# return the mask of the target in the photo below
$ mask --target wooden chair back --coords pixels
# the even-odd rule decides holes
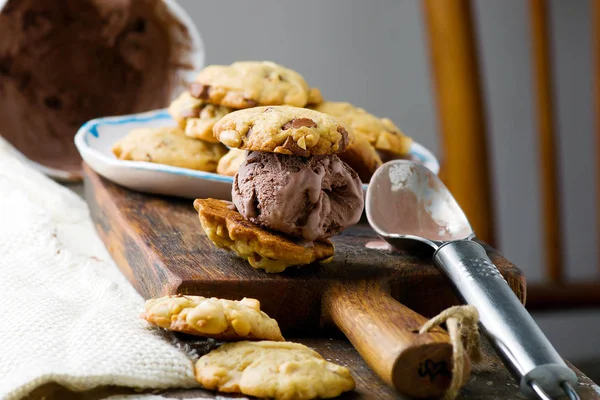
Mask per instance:
[[[479,238],[493,245],[494,241],[493,203],[489,159],[490,150],[487,145],[485,113],[480,77],[476,35],[474,29],[471,0],[424,0],[422,4],[430,53],[431,68],[440,123],[442,156],[441,177],[455,196],[469,218]],[[534,93],[539,159],[539,171],[542,208],[544,261],[547,285],[529,291],[536,306],[544,307],[549,304],[600,304],[600,284],[571,285],[565,290],[560,222],[560,194],[558,190],[558,171],[552,83],[551,46],[549,38],[549,14],[547,0],[528,0],[528,7],[532,47],[533,80],[531,89]],[[595,81],[596,100],[600,98],[600,0],[593,0],[594,31]],[[596,132],[597,142],[600,143],[600,100],[595,105],[597,127]],[[564,293],[559,298],[552,293]]]

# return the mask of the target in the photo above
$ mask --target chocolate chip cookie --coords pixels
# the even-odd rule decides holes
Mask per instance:
[[[174,100],[170,105],[168,109],[169,113],[177,122],[187,136],[218,144],[218,140],[214,137],[212,130],[213,126],[220,118],[233,111],[231,108],[207,103],[190,95],[189,92],[184,92]]]
[[[260,310],[260,303],[257,299],[245,298],[239,301],[188,295],[176,295],[147,300],[145,304],[145,311],[142,317],[152,324],[170,330],[227,341],[232,340],[261,340],[284,341],[278,323]]]
[[[334,245],[327,239],[314,241],[311,246],[304,246],[300,243],[295,242],[283,235],[262,228],[245,219],[235,208],[232,203],[214,199],[195,199],[194,206],[199,214],[201,225],[208,238],[219,247],[232,251],[249,262],[252,267],[262,269],[270,273],[276,273],[284,271],[289,266],[307,265],[316,262],[329,262],[334,256]]]
[[[214,125],[213,132],[219,141],[229,147],[247,150],[270,152],[307,157],[313,155],[320,155],[338,153],[345,151],[353,141],[354,135],[345,123],[333,117],[310,109],[287,106],[268,106],[236,111],[225,116]]]
[[[275,63],[266,61],[247,61],[245,62],[236,62],[230,65],[210,65],[203,69],[197,76],[195,80],[189,87],[189,91],[192,96],[213,104],[217,104],[238,109],[248,108],[263,105],[288,105],[303,107],[307,104],[310,90],[309,85],[299,73]],[[317,98],[313,92],[313,100]]]
[[[348,368],[326,361],[319,353],[299,343],[263,341],[253,342],[243,341],[235,343],[227,343],[203,356],[197,362],[195,366],[196,379],[206,389],[232,393],[236,393],[265,398],[305,400],[319,398],[329,398],[338,396],[342,393],[354,389],[355,383]]]
[[[406,155],[410,150],[412,140],[403,134],[399,128],[389,119],[385,118],[381,118],[369,113],[363,109],[346,102],[331,102],[327,101],[310,107],[317,111],[322,112],[335,117],[346,123],[355,133],[361,133],[365,135],[373,146],[378,150],[388,151],[398,155]]]
[[[219,143],[211,143],[187,137],[179,127],[162,127],[160,128],[146,128],[134,129],[113,146],[112,151],[117,158],[123,160],[144,161],[209,172],[215,172],[220,158],[227,153],[227,148]]]

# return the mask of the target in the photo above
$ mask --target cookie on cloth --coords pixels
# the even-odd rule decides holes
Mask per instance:
[[[218,144],[218,140],[214,137],[212,129],[215,123],[224,116],[234,110],[224,106],[210,104],[193,97],[187,92],[182,92],[170,105],[168,110],[173,119],[177,121],[179,125],[187,136]]]
[[[141,128],[133,130],[113,145],[112,151],[117,158],[123,160],[144,161],[209,172],[215,172],[220,158],[227,153],[227,148],[219,143],[211,143],[187,137],[179,127],[161,127],[159,128]]]
[[[194,206],[199,214],[199,218],[203,229],[209,239],[219,247],[235,252],[239,256],[248,261],[252,267],[262,269],[269,273],[276,273],[284,271],[287,267],[305,265],[317,262],[329,262],[334,256],[334,245],[328,240],[318,240],[307,246],[293,241],[283,235],[266,230],[247,220],[236,210],[232,203],[215,199],[195,199]]]
[[[379,154],[369,142],[368,138],[361,133],[355,132],[355,139],[345,152],[338,154],[339,158],[350,166],[359,176],[363,183],[368,183],[377,168],[383,164]]]
[[[217,173],[223,175],[230,176],[234,176],[246,158],[247,151],[235,148],[231,148],[227,154],[220,159],[217,168]]]
[[[375,149],[389,151],[399,155],[404,155],[409,152],[412,143],[412,139],[404,135],[401,131],[390,119],[377,117],[361,108],[356,107],[349,103],[345,102],[334,102],[326,101],[311,107],[314,110],[336,117],[347,124],[356,134],[361,133],[366,136]]]
[[[288,105],[303,107],[307,104],[310,87],[300,74],[290,69],[269,61],[247,61],[243,62],[236,62],[230,65],[211,65],[204,68],[197,76],[194,82],[190,84],[189,91],[192,96],[210,103],[240,109],[264,105]]]
[[[323,155],[344,152],[354,139],[354,135],[345,123],[333,117],[310,109],[287,106],[264,106],[232,112],[221,119],[213,126],[213,133],[219,141],[229,147],[255,151],[272,152],[307,157],[313,155]]]
[[[227,343],[203,356],[196,362],[195,373],[197,381],[206,389],[232,393],[240,393],[261,398],[305,400],[319,398],[332,398],[355,388],[355,382],[348,368],[327,361],[318,353],[300,343],[264,341],[253,342],[243,341],[234,343]]]
[[[257,299],[245,298],[239,301],[187,295],[174,295],[160,298],[147,300],[145,304],[145,311],[142,317],[152,324],[169,330],[218,339],[223,341],[238,340],[260,340],[283,341],[278,323],[260,310],[260,304]]]

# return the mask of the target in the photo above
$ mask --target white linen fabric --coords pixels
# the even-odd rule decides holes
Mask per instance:
[[[39,173],[19,159],[10,145],[0,137],[0,317],[0,399],[19,399],[44,383],[55,382],[73,390],[84,390],[99,386],[112,385],[140,388],[196,387],[192,361],[184,350],[173,345],[169,335],[152,328],[139,316],[143,308],[143,299],[124,278],[110,257],[96,233],[86,203],[75,194]]]

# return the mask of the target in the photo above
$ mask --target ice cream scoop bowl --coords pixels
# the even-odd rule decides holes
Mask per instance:
[[[433,251],[433,260],[438,268],[452,283],[458,295],[466,303],[475,306],[479,311],[481,328],[505,364],[519,382],[521,392],[528,396],[546,399],[566,394],[573,399],[578,397],[573,388],[577,383],[577,376],[565,363],[533,320],[487,255],[485,249],[475,241],[475,235],[466,216],[449,191],[437,176],[425,167],[408,160],[393,160],[381,166],[372,177],[366,196],[366,215],[373,229],[385,240],[395,248],[405,250],[428,249]]]

